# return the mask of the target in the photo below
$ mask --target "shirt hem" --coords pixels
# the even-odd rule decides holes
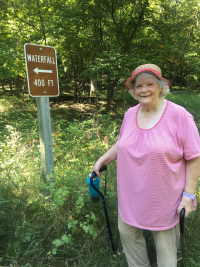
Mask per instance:
[[[123,221],[127,224],[138,228],[141,229],[153,231],[159,231],[168,230],[172,228],[178,224],[179,222],[179,217],[172,225],[163,227],[152,227],[139,225],[132,223],[131,223],[127,221],[121,216],[120,211],[119,212],[120,216]]]
[[[186,158],[185,156],[185,160],[189,160],[194,159],[200,157],[200,153],[197,154],[190,157],[188,157]]]

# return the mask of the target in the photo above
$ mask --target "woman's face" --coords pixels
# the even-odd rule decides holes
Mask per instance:
[[[159,85],[155,78],[151,74],[147,73],[142,73],[137,76],[135,84],[135,95],[137,99],[141,104],[156,105],[160,100],[160,92],[162,92],[162,89]]]

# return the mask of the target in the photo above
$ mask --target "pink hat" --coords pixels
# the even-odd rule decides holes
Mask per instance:
[[[130,90],[135,78],[136,78],[138,74],[143,73],[152,73],[158,77],[160,79],[168,82],[169,88],[170,86],[170,81],[162,77],[161,70],[157,65],[151,64],[144,64],[139,66],[132,72],[132,76],[128,78],[126,82],[125,83],[125,88],[126,86],[127,90]]]

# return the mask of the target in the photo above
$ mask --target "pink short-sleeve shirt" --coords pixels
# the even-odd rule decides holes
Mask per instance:
[[[118,151],[117,154],[117,176],[118,198],[118,206],[120,215],[123,221],[128,224],[139,228],[156,231],[165,230],[169,229],[176,225],[179,221],[179,214],[177,214],[177,209],[179,205],[185,185],[185,178],[186,161],[200,156],[200,139],[198,131],[192,115],[182,107],[167,100],[167,105],[161,118],[157,124],[151,129],[142,129],[138,126],[137,119],[137,115],[140,104],[129,109],[125,115],[121,128],[119,138],[117,142]]]

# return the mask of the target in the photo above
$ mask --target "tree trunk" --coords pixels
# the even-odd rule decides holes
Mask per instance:
[[[46,38],[46,36],[44,26],[42,15],[40,9],[39,1],[37,0],[36,3],[37,1],[38,10],[40,18],[41,25],[42,29],[42,31],[45,43],[45,47],[47,45]]]
[[[78,103],[78,85],[76,81],[74,84],[74,96],[73,103]]]
[[[17,90],[16,94],[18,98],[19,92],[19,78],[17,78],[16,81],[16,92]]]
[[[176,74],[174,74],[172,80],[170,87],[170,89],[171,91],[175,83],[176,78]]]
[[[95,94],[95,93],[97,86],[97,81],[95,81],[91,79],[90,84],[90,97],[94,96]]]
[[[183,73],[181,71],[180,84],[180,90],[182,90],[183,84]]]
[[[106,109],[106,113],[110,111],[110,108],[113,98],[114,91],[118,84],[119,79],[116,79],[112,80],[108,80],[109,82],[109,86],[107,88],[107,102]]]
[[[10,80],[10,90],[12,93],[12,80]]]
[[[4,80],[2,80],[2,89],[4,93],[6,91],[4,87]]]
[[[114,86],[113,85],[109,85],[108,89],[107,90],[107,102],[106,109],[106,113],[110,111],[110,108],[112,101],[114,90]]]
[[[27,81],[28,80],[24,79],[24,83],[22,87],[20,85],[21,91],[21,98],[23,105],[24,103],[24,94],[26,90],[28,87]]]

